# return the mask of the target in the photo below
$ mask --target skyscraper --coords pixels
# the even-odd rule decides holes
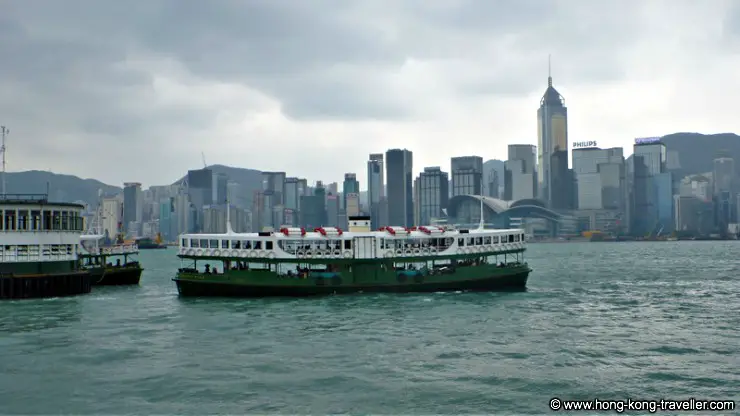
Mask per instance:
[[[673,212],[672,181],[671,174],[666,171],[666,146],[657,138],[643,139],[636,139],[633,152],[633,162],[632,179],[633,189],[631,217],[631,229],[633,234],[644,235],[653,233],[664,227],[673,225]]]
[[[262,172],[263,191],[271,191],[274,196],[273,205],[283,205],[283,198],[285,191],[286,172]]]
[[[624,210],[624,188],[625,174],[623,148],[617,148],[601,149],[597,147],[589,147],[587,148],[575,148],[572,152],[574,178],[576,182],[575,191],[576,208],[580,210]]]
[[[383,212],[385,205],[384,156],[381,152],[381,154],[370,154],[367,164],[368,178],[368,203],[371,216],[371,223],[373,227],[377,228],[381,226],[388,225],[383,222],[387,220],[387,213]]]
[[[568,143],[567,110],[564,103],[564,99],[553,86],[551,74],[548,70],[548,86],[542,98],[537,112],[538,122],[538,192],[539,198],[545,201],[553,209],[566,209],[570,207],[572,199],[570,175],[568,169]]]
[[[413,193],[412,189],[413,183],[412,175],[413,169],[413,155],[411,151],[404,149],[391,149],[386,152],[386,172],[388,211],[388,225],[409,227],[413,225]]]
[[[214,179],[213,170],[206,168],[195,170],[188,170],[187,179],[187,192],[190,198],[190,200],[197,210],[201,210],[205,205],[209,205],[213,203],[214,185]]]
[[[143,200],[142,196],[141,183],[124,183],[123,200],[123,225],[129,236],[138,236],[140,232],[140,228],[143,214]]]
[[[483,162],[482,157],[476,156],[464,156],[462,157],[455,157],[451,158],[451,168],[452,196],[465,195],[483,195]]]
[[[359,188],[360,186],[355,173],[345,173],[342,191],[342,199],[343,197],[342,205],[346,212],[347,208],[347,194],[355,194],[359,195],[360,190]],[[355,215],[360,215],[358,214],[352,214]]]
[[[713,198],[716,208],[716,223],[720,228],[720,232],[726,231],[728,224],[736,221],[735,208],[736,198],[733,198],[735,187],[734,180],[735,176],[734,159],[723,155],[714,159],[713,164]]]
[[[443,217],[443,209],[447,208],[449,197],[449,186],[448,173],[441,171],[440,167],[426,167],[415,181],[415,192],[416,196],[415,200],[416,220],[417,225],[426,225],[431,224],[433,219],[439,218]]]
[[[504,166],[504,200],[515,200],[527,198],[534,198],[537,196],[536,159],[536,151],[535,146],[523,144],[514,144],[508,146],[508,158]]]
[[[214,204],[221,205],[225,205],[228,200],[228,176],[224,174],[221,173],[213,175],[213,180],[214,182],[212,199]]]

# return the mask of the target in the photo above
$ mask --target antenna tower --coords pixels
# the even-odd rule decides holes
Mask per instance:
[[[9,135],[10,131],[6,126],[0,126],[0,130],[2,137],[2,143],[0,148],[0,152],[2,152],[2,195],[5,196],[6,194],[6,136]]]

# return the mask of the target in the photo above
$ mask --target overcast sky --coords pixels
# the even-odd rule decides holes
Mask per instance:
[[[202,167],[201,151],[208,163],[277,171],[326,182],[341,181],[344,172],[356,172],[365,189],[367,154],[398,147],[414,151],[414,172],[436,164],[449,171],[449,156],[468,155],[505,159],[507,143],[536,143],[536,111],[547,84],[547,56],[552,53],[552,76],[569,109],[569,142],[595,140],[600,147],[623,146],[628,155],[634,138],[686,131],[709,133],[740,131],[737,100],[740,89],[740,2],[717,0],[692,1],[508,0],[128,0],[0,0],[0,123],[12,129],[7,143],[8,171],[39,169],[99,179],[113,185],[136,180],[148,185],[171,183],[189,169]]]

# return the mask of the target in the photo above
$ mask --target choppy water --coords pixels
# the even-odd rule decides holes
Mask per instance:
[[[577,399],[606,398],[680,399],[689,398],[740,399],[740,242],[682,242],[672,243],[531,244],[528,254],[533,271],[528,292],[500,294],[364,295],[291,300],[261,300],[179,299],[171,278],[179,263],[172,250],[143,251],[140,258],[146,270],[140,288],[95,288],[91,295],[62,299],[0,302],[0,413],[74,414],[355,413],[374,414],[549,413],[548,400],[554,396]]]

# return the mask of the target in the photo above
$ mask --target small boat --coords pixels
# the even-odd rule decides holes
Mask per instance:
[[[227,219],[227,232],[223,234],[184,234],[179,236],[178,255],[185,264],[174,277],[180,296],[296,297],[338,294],[384,292],[407,293],[416,292],[524,290],[531,270],[522,257],[526,249],[525,232],[520,229],[495,230],[479,228],[454,230],[443,226],[397,227],[389,226],[371,232],[370,216],[350,217],[348,232],[334,227],[318,227],[311,231],[300,228],[285,227],[276,232],[234,233]]]
[[[122,234],[119,234],[115,241],[106,244],[107,237],[101,226],[104,215],[102,211],[102,204],[98,204],[98,208],[86,233],[80,236],[79,260],[80,266],[91,274],[91,285],[138,285],[143,269],[135,258],[139,252],[136,242],[124,242]]]
[[[166,249],[167,245],[162,243],[161,235],[160,237],[159,233],[155,239],[148,237],[143,237],[136,239],[136,243],[139,249]]]
[[[81,236],[79,260],[81,267],[90,272],[92,285],[138,285],[140,280],[143,269],[135,258],[140,253],[135,243],[111,244],[103,244],[106,235],[96,234],[86,234]]]

